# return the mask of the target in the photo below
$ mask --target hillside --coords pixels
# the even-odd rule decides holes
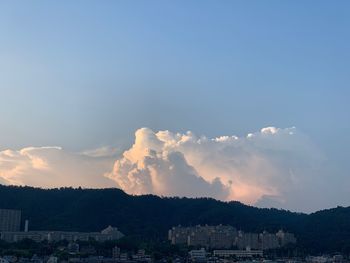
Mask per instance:
[[[139,196],[131,196],[118,189],[80,189],[64,188],[47,190],[38,188],[27,187],[5,186],[0,185],[0,208],[18,209],[22,210],[22,219],[30,219],[30,230],[60,230],[99,231],[108,225],[117,226],[125,235],[133,236],[146,240],[164,240],[167,236],[167,230],[173,225],[222,224],[229,224],[245,231],[276,231],[281,228],[296,234],[299,246],[310,251],[350,251],[350,208],[337,207],[333,209],[320,211],[309,215],[274,209],[263,209],[245,205],[239,202],[223,202],[207,198],[167,198],[149,195]]]

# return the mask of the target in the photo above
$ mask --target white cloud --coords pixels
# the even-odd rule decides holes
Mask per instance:
[[[265,206],[280,204],[285,207],[290,208],[292,193],[304,183],[312,179],[317,179],[317,170],[323,158],[307,137],[300,133],[294,127],[285,129],[267,127],[258,132],[252,133],[245,137],[229,136],[222,136],[210,139],[204,136],[199,137],[191,132],[183,134],[166,131],[154,132],[146,127],[136,131],[134,145],[128,150],[115,163],[113,172],[106,175],[115,181],[119,187],[132,194],[150,193],[159,195],[178,196],[208,196],[224,200],[238,200],[251,204],[259,204]]]
[[[59,147],[28,147],[18,151],[12,150],[0,151],[0,178],[5,184],[38,186],[47,188],[65,186],[72,186],[76,187],[80,186],[89,187],[106,187],[114,185],[112,181],[102,176],[104,172],[111,168],[112,159],[108,160],[99,158],[99,159],[90,157],[80,154],[72,153],[65,151]]]
[[[106,158],[107,157],[117,157],[118,154],[120,154],[120,150],[117,148],[109,146],[105,146],[95,149],[86,150],[81,153],[81,154],[92,157]]]
[[[71,153],[59,147],[30,147],[19,150],[8,150],[0,151],[0,183],[50,187],[70,186],[95,187],[119,187],[131,194],[154,194],[166,196],[211,197],[223,200],[237,200],[250,204],[257,204],[261,206],[274,206],[298,210],[309,210],[320,203],[323,195],[321,190],[326,188],[324,171],[322,171],[324,158],[308,138],[293,127],[285,129],[268,127],[242,137],[232,135],[209,138],[188,132],[183,134],[166,131],[155,132],[147,128],[142,128],[136,131],[134,145],[121,154],[115,148],[107,147],[76,153]],[[305,202],[305,198],[310,198],[311,193],[313,201]]]

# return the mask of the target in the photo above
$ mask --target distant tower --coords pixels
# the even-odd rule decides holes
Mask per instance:
[[[28,232],[29,224],[29,220],[25,220],[25,225],[24,232]]]

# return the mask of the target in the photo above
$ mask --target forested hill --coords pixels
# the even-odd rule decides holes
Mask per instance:
[[[344,208],[340,207],[328,210],[320,211],[309,215],[274,209],[263,209],[245,205],[239,202],[222,202],[207,198],[167,198],[150,195],[138,196],[131,196],[118,189],[74,189],[70,188],[48,189],[50,190],[28,187],[4,186],[0,185],[0,208],[17,209],[22,210],[22,220],[29,219],[31,230],[65,230],[88,231],[99,231],[109,225],[116,226],[127,235],[145,239],[159,240],[166,239],[168,228],[180,224],[185,226],[189,225],[206,224],[212,225],[221,224],[228,224],[245,231],[276,231],[281,228],[296,234],[299,246],[315,251],[350,251],[350,208]]]

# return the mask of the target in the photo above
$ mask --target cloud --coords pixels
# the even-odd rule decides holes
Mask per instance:
[[[162,131],[155,132],[147,128],[141,128],[136,131],[134,144],[123,152],[110,146],[76,153],[69,152],[59,147],[29,147],[18,150],[8,150],[0,151],[0,183],[46,187],[77,186],[98,188],[105,187],[118,187],[130,194],[154,194],[164,196],[210,197],[226,201],[235,200],[266,207],[272,206],[297,210],[309,210],[315,207],[319,208],[325,205],[324,189],[327,189],[329,180],[324,171],[324,157],[308,138],[294,127],[284,129],[273,127],[268,127],[241,137],[233,135],[212,138],[198,136],[191,132],[181,133]]]
[[[113,171],[106,175],[115,181],[117,186],[132,194],[142,194],[149,193],[158,195],[199,197],[208,196],[223,200],[238,200],[250,204],[259,204],[263,206],[279,206],[289,208],[294,192],[305,183],[314,180],[322,161],[323,157],[309,139],[294,127],[285,129],[267,127],[258,132],[248,134],[246,137],[228,136],[222,136],[215,138],[208,138],[204,136],[197,136],[191,132],[182,134],[168,131],[161,131],[155,132],[147,128],[138,129],[135,134],[135,141],[132,147],[124,152],[122,156],[116,160]]]
[[[17,151],[13,150],[5,150],[0,152],[0,182],[5,184],[38,186],[48,188],[66,186],[72,186],[76,187],[80,186],[89,187],[109,187],[115,184],[107,178],[103,177],[103,173],[111,169],[111,164],[112,160],[108,160],[90,157],[82,154],[72,153],[65,151],[59,147],[28,147]]]
[[[133,162],[128,159],[123,158],[115,163],[113,172],[108,177],[114,179],[119,187],[132,194],[144,194],[150,193],[165,196],[171,196],[204,197],[206,196],[221,199],[227,199],[229,192],[229,188],[224,186],[218,177],[210,181],[207,181],[197,174],[196,170],[187,163],[182,153],[178,152],[174,152],[162,153],[161,157],[155,150],[149,150],[146,154],[142,156],[140,161]]]
[[[118,154],[120,154],[120,150],[117,148],[109,146],[105,146],[95,149],[86,150],[82,152],[81,153],[81,154],[92,157],[106,158],[107,157],[117,157]]]

